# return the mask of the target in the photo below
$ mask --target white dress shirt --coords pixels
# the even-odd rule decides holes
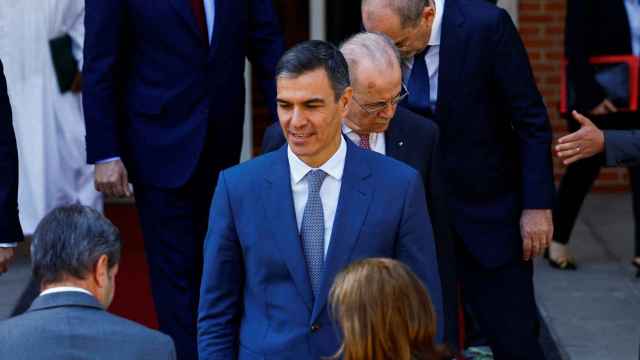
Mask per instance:
[[[70,286],[61,286],[59,287],[53,287],[43,291],[40,294],[40,296],[57,293],[66,292],[79,292],[84,293],[91,296],[95,296],[92,293],[87,290],[83,288]]]
[[[380,133],[369,133],[369,141],[370,149],[373,151],[386,156],[386,146],[385,141],[384,132]],[[353,142],[358,146],[360,142],[360,135],[355,132],[344,123],[342,125],[342,132]]]
[[[205,13],[205,18],[207,27],[209,43],[211,44],[212,39],[212,35],[215,17],[215,0],[203,0],[204,7]]]
[[[339,148],[333,156],[318,168],[312,168],[297,157],[288,146],[288,158],[290,169],[290,173],[292,192],[298,231],[300,232],[304,210],[307,202],[308,194],[308,183],[306,177],[307,173],[312,170],[322,170],[328,175],[325,179],[320,190],[320,196],[323,208],[324,220],[324,254],[326,258],[330,242],[333,225],[337,208],[341,186],[341,181],[344,169],[346,157],[346,142],[341,135],[341,142]]]
[[[637,0],[625,0],[625,5],[627,12],[628,19],[630,26],[631,37],[632,43],[632,50],[634,55],[640,56],[640,2]]]
[[[439,56],[440,48],[442,23],[445,0],[435,0],[435,17],[432,26],[430,38],[428,43],[429,48],[425,55],[425,59],[428,72],[430,91],[429,97],[431,105],[434,109],[437,103],[438,93]],[[409,79],[413,65],[413,59],[408,59],[403,62],[403,79],[406,85]]]

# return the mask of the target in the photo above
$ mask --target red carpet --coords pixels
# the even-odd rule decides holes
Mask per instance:
[[[109,311],[152,328],[157,328],[158,326],[155,310],[151,294],[148,267],[144,253],[144,245],[137,212],[133,204],[110,204],[105,206],[105,214],[120,231],[124,244],[116,286],[116,294]]]

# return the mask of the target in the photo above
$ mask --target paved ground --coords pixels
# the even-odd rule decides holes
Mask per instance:
[[[588,196],[571,240],[571,248],[579,267],[576,272],[560,271],[550,268],[545,261],[539,260],[536,269],[536,287],[539,306],[549,330],[564,359],[597,360],[613,359],[628,360],[640,359],[638,352],[640,344],[640,282],[635,277],[635,272],[630,263],[633,253],[633,227],[630,196],[626,194],[606,195],[598,194]]]
[[[629,263],[633,253],[633,230],[630,199],[628,194],[596,194],[588,197],[572,238],[571,246],[579,266],[577,272],[564,272],[551,269],[543,260],[539,260],[536,269],[536,280],[538,303],[546,324],[546,330],[554,341],[561,359],[580,360],[640,360],[638,352],[640,345],[640,280],[635,279],[635,272]],[[23,255],[16,262],[9,273],[0,277],[0,320],[9,315],[28,279],[30,270],[27,258]],[[553,348],[547,344],[545,348]]]

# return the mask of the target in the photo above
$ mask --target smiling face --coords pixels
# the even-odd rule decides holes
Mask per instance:
[[[402,87],[400,65],[395,61],[392,67],[383,69],[378,65],[369,61],[360,61],[358,66],[352,71],[354,92],[353,101],[345,120],[347,125],[352,129],[360,134],[379,133],[386,131],[392,118],[395,115],[397,104],[393,104],[393,100],[397,98],[401,93]],[[381,109],[376,111],[368,111],[364,109],[377,109]],[[380,76],[381,70],[385,73],[385,76]]]
[[[431,35],[431,30],[435,15],[435,10],[433,6],[425,6],[419,19],[416,24],[403,26],[400,16],[388,6],[381,5],[381,3],[376,1],[371,1],[362,8],[363,23],[366,30],[370,32],[378,32],[387,35],[395,44],[398,48],[403,59],[409,59],[426,48],[429,39]]]
[[[337,151],[341,141],[341,120],[346,115],[351,97],[352,90],[349,86],[337,101],[329,79],[326,72],[322,67],[294,77],[281,74],[277,79],[277,104],[279,121],[286,139],[293,153],[310,167],[316,168],[323,164]]]

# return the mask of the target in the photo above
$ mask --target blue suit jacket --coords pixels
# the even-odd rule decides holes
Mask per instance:
[[[458,318],[458,289],[457,285],[454,240],[450,233],[450,227],[439,153],[439,130],[437,125],[431,120],[418,115],[406,109],[399,107],[384,134],[386,147],[385,154],[410,166],[418,171],[424,182],[424,191],[426,195],[429,215],[432,224],[437,253],[444,308],[445,329],[444,338],[447,344],[452,348],[456,348],[459,333],[457,324]],[[274,151],[287,142],[279,123],[274,123],[265,130],[262,146],[263,153]]]
[[[37,297],[26,313],[0,322],[0,359],[25,360],[37,359],[62,360],[89,358],[97,360],[127,359],[148,360],[175,360],[176,356],[173,341],[169,336],[106,312],[94,297],[80,292],[60,292]]]
[[[519,219],[523,209],[551,209],[554,195],[551,155],[551,131],[546,109],[533,78],[526,51],[508,14],[503,10],[485,1],[463,0],[446,0],[443,16],[440,55],[439,84],[436,121],[440,127],[441,139],[440,143],[448,194],[447,198],[455,231],[460,235],[467,247],[481,263],[489,267],[499,266],[520,257],[522,253],[522,241],[519,228]]]
[[[12,115],[2,63],[0,60],[0,175],[0,208],[0,243],[11,243],[21,241],[23,236],[18,217],[18,205],[17,201],[18,193],[18,156],[15,135],[12,123]]]
[[[244,80],[245,56],[250,59],[270,106],[275,110],[275,66],[283,50],[283,42],[270,0],[215,0],[215,23],[210,47],[199,29],[188,0],[143,1],[139,0],[87,0],[85,21],[86,27],[83,79],[83,99],[87,132],[87,157],[89,163],[117,156],[123,157],[130,174],[137,182],[160,187],[179,187],[189,179],[197,163],[206,138],[220,168],[231,166],[239,161],[244,115]]]
[[[209,229],[204,247],[204,272],[201,290],[198,326],[198,344],[200,359],[316,359],[333,355],[338,349],[340,340],[327,311],[327,295],[336,274],[351,262],[368,257],[390,257],[405,262],[423,281],[429,290],[439,318],[442,319],[442,305],[436,256],[421,178],[415,170],[397,161],[370,151],[364,151],[347,141],[347,153],[338,206],[319,297],[314,301],[297,228],[292,196],[286,146],[221,173],[211,209]]]

